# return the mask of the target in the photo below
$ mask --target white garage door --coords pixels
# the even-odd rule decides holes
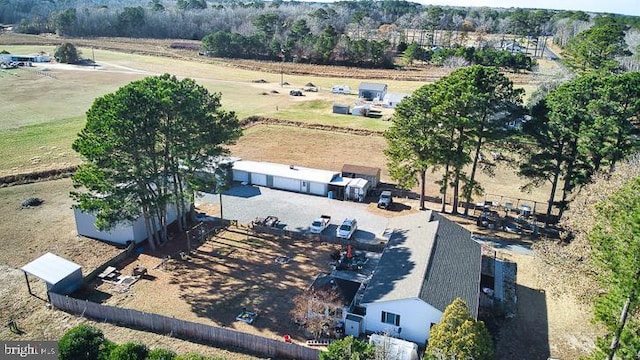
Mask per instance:
[[[262,186],[267,186],[267,176],[264,174],[251,173],[251,183],[255,185]]]
[[[300,192],[301,188],[300,180],[292,179],[277,177],[274,176],[273,183],[273,187],[276,188],[293,191]]]
[[[239,170],[233,170],[233,179],[234,181],[243,182],[248,182],[249,178],[249,176],[248,172]]]
[[[326,184],[310,182],[310,193],[317,195],[324,196],[327,194],[326,190],[327,185]]]

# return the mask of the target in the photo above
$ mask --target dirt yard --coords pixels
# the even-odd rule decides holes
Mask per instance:
[[[138,263],[150,270],[149,274],[136,283],[126,293],[119,292],[119,287],[108,283],[97,284],[98,294],[88,294],[109,299],[104,303],[170,316],[201,323],[225,327],[278,340],[285,334],[290,334],[294,340],[302,341],[306,340],[303,330],[297,327],[291,320],[290,312],[293,308],[293,298],[310,287],[317,275],[330,272],[330,253],[340,247],[335,245],[312,243],[279,239],[270,236],[256,235],[243,229],[233,228],[217,235],[200,246],[183,260],[178,255],[180,245],[164,249],[160,252],[150,255],[144,254],[122,268],[122,274],[128,274]],[[252,325],[237,321],[236,317],[244,308],[257,313],[258,317]],[[171,255],[172,259],[158,267],[165,255]],[[280,259],[287,263],[281,264],[275,260]],[[186,240],[182,240],[182,244],[186,249]]]

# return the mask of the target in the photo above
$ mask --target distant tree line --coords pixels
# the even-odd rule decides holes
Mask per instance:
[[[363,67],[380,68],[393,68],[393,50],[389,42],[385,40],[380,41],[363,39],[353,40],[347,36],[339,36],[333,27],[328,26],[316,36],[308,32],[305,24],[305,33],[293,33],[293,38],[288,40],[284,43],[273,37],[269,40],[268,33],[260,33],[249,36],[245,36],[227,31],[219,31],[205,36],[202,46],[204,53],[211,56],[220,57],[255,59],[277,60],[321,64],[334,64]]]
[[[448,59],[457,57],[464,60],[466,64],[472,64],[488,66],[496,66],[502,68],[509,69],[513,71],[526,70],[530,71],[535,63],[533,59],[520,51],[514,52],[506,50],[500,50],[490,47],[479,49],[472,47],[461,47],[456,48],[429,50],[424,51],[423,59],[434,65],[444,65]]]
[[[592,15],[578,11],[474,8],[431,6],[396,0],[370,1],[341,1],[329,4],[276,1],[227,1],[209,2],[202,0],[152,0],[144,5],[134,0],[116,0],[97,2],[85,0],[53,0],[45,2],[34,0],[1,0],[0,5],[0,23],[16,23],[16,31],[27,33],[54,32],[62,36],[110,36],[204,40],[209,35],[207,52],[221,56],[225,48],[216,43],[216,39],[228,38],[233,41],[227,49],[233,53],[226,56],[269,59],[280,59],[284,56],[285,61],[299,61],[381,67],[389,67],[388,58],[392,53],[402,53],[401,44],[416,43],[427,50],[435,46],[443,48],[468,47],[468,42],[475,42],[475,48],[498,47],[486,34],[497,33],[518,36],[524,41],[538,43],[551,35],[557,43],[564,46],[581,31],[591,26],[593,22]],[[627,27],[640,28],[638,17],[616,16]],[[487,63],[476,59],[467,59],[471,63]],[[519,59],[511,59],[511,63],[520,63]],[[475,38],[468,38],[472,32]]]

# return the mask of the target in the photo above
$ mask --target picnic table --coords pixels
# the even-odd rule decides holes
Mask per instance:
[[[105,279],[112,279],[117,277],[118,275],[117,270],[116,268],[112,266],[108,266],[106,269],[96,276],[99,278],[104,280]]]

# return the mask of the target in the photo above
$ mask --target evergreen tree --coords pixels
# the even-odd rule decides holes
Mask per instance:
[[[464,359],[485,360],[493,359],[494,351],[492,338],[482,321],[477,321],[472,318],[465,302],[461,298],[456,298],[446,309],[439,323],[433,326],[430,331],[430,335],[427,348],[425,354],[425,359]]]

